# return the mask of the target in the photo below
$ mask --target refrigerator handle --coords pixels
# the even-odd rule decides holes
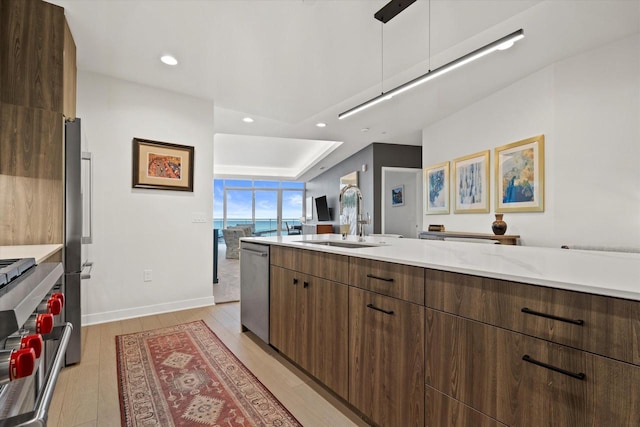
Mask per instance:
[[[92,195],[93,191],[92,186],[92,154],[89,152],[81,152],[82,168],[82,173],[81,182],[83,218],[81,244],[88,244],[92,243]]]
[[[85,261],[82,265],[82,268],[80,272],[80,279],[82,280],[91,278],[91,273],[93,265],[93,262],[89,261]],[[87,268],[89,269],[88,273],[83,273],[86,267]]]

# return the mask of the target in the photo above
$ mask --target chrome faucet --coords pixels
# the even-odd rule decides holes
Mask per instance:
[[[348,184],[341,190],[339,198],[340,210],[340,217],[342,217],[344,208],[343,197],[347,191],[351,190],[355,191],[358,199],[357,206],[357,218],[356,222],[357,226],[358,241],[364,241],[364,225],[370,224],[371,221],[369,213],[366,214],[366,219],[362,212],[363,208],[363,196],[361,190],[357,186],[352,184]],[[343,233],[343,239],[345,236]]]

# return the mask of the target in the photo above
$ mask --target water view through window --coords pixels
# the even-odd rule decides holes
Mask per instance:
[[[226,179],[214,179],[213,210],[213,228],[219,230],[237,225],[250,225],[255,236],[269,236],[284,235],[294,232],[294,227],[300,227],[301,219],[305,216],[303,199],[305,187],[303,182]]]

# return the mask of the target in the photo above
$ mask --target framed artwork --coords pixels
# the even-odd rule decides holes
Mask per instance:
[[[357,186],[358,184],[358,172],[354,171],[340,178],[340,189],[341,191],[343,187],[347,185],[353,185]]]
[[[453,160],[454,178],[454,185],[453,189],[454,201],[454,213],[485,213],[490,211],[490,207],[489,198],[490,194],[489,169],[490,154],[489,149],[481,152],[458,158]]]
[[[391,201],[392,207],[395,207],[404,205],[404,185],[398,185],[400,186],[393,187],[391,190]]]
[[[496,212],[535,212],[544,211],[544,134],[495,148],[495,152]]]
[[[132,187],[137,188],[173,190],[193,192],[193,183],[194,147],[180,145],[137,138],[133,138]]]
[[[313,203],[313,197],[309,196],[310,197],[306,197],[305,214],[305,219],[308,220],[312,220],[313,216],[313,207],[312,209]]]
[[[424,215],[437,214],[450,214],[449,195],[449,171],[450,167],[449,162],[444,162],[424,169],[424,181],[423,185],[424,197]]]

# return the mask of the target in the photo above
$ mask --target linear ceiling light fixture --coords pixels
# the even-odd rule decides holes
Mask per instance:
[[[374,18],[384,23],[388,22],[405,9],[417,0],[392,0],[377,12],[374,14]]]
[[[384,101],[388,100],[397,95],[458,68],[497,50],[504,50],[510,47],[517,41],[525,37],[523,29],[520,29],[493,42],[471,52],[440,67],[430,71],[393,89],[382,93],[376,97],[369,100],[338,115],[338,119],[344,119],[348,117]]]

